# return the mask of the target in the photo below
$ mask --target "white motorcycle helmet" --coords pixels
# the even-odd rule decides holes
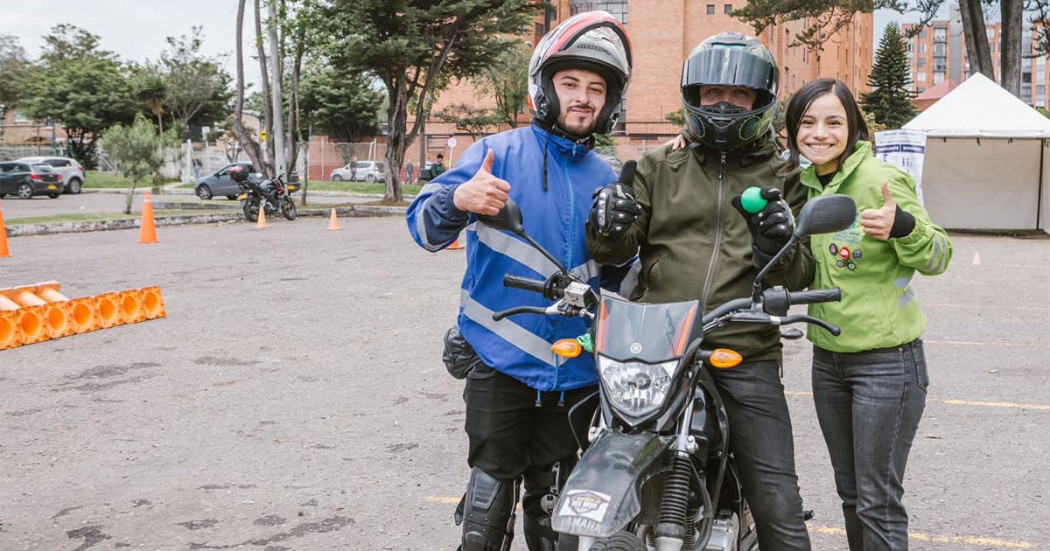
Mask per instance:
[[[605,11],[591,11],[578,14],[568,19],[546,34],[536,47],[530,60],[528,88],[530,108],[535,119],[545,128],[555,128],[560,111],[559,101],[552,82],[552,77],[557,71],[571,68],[595,71],[606,80],[606,99],[604,107],[598,115],[594,133],[608,133],[614,127],[619,117],[622,100],[626,92],[631,76],[632,61],[631,46],[626,31],[620,21]]]

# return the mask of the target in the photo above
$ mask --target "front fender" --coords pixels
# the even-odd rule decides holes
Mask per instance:
[[[552,526],[557,532],[596,537],[608,537],[624,528],[641,510],[641,488],[645,482],[669,466],[670,455],[667,451],[674,437],[651,434],[629,435],[612,430],[604,430],[581,457],[562,489],[552,517]]]

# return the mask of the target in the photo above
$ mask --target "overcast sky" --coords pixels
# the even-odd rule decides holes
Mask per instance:
[[[237,9],[237,0],[0,0],[0,34],[15,35],[31,60],[38,58],[46,36],[54,25],[63,23],[74,24],[100,37],[100,49],[115,52],[121,59],[140,62],[159,59],[161,52],[168,48],[166,36],[189,36],[193,26],[203,26],[201,54],[221,59],[220,63],[233,77],[236,68],[233,58],[236,44],[235,29]],[[258,71],[252,59],[245,57],[246,80],[257,80]],[[254,20],[249,1],[245,19],[246,37],[254,34]]]

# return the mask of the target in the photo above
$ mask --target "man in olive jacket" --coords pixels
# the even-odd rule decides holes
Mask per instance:
[[[684,63],[682,89],[687,122],[684,133],[689,147],[676,151],[669,144],[647,154],[639,161],[631,189],[615,184],[597,191],[587,231],[588,247],[598,263],[620,265],[639,255],[638,284],[628,298],[641,302],[658,303],[699,299],[704,313],[731,299],[748,297],[757,273],[787,241],[794,227],[790,210],[797,213],[808,196],[796,170],[786,172],[770,127],[777,102],[777,67],[770,53],[755,39],[734,33],[724,33],[702,42]],[[742,481],[745,496],[753,510],[761,549],[810,549],[795,470],[792,430],[781,377],[780,330],[775,326],[756,324],[732,324],[708,337],[705,348],[726,347],[740,352],[745,362],[731,370],[712,370],[730,418],[730,443]],[[813,280],[813,257],[805,243],[798,243],[774,265],[763,283],[801,290]],[[740,207],[740,194],[748,187],[758,186],[770,204],[759,214],[750,215]]]

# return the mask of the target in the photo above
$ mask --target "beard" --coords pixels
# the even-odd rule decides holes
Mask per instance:
[[[591,111],[588,116],[583,116],[573,113],[564,113],[558,119],[558,125],[569,134],[578,138],[583,138],[588,137],[594,132],[597,121],[597,112]]]

